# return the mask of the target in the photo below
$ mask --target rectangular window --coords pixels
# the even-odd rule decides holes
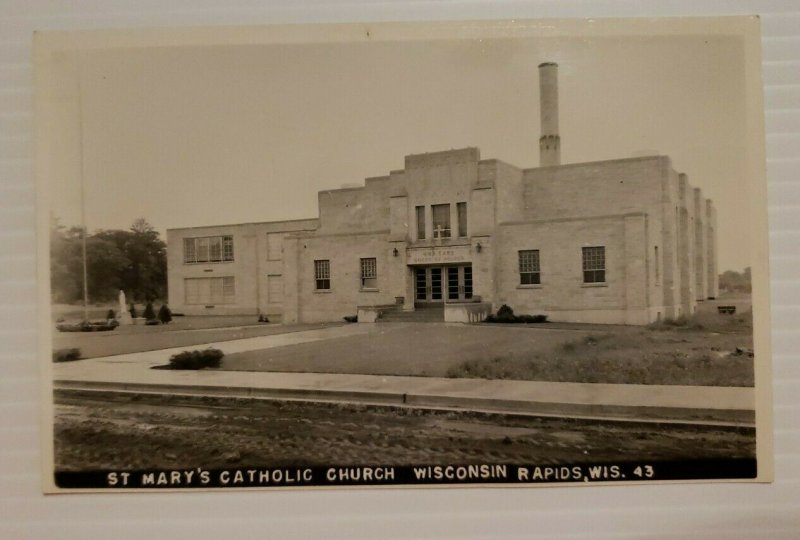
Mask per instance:
[[[467,237],[467,209],[466,202],[457,202],[458,228],[458,237]]]
[[[450,217],[450,204],[440,204],[438,205],[432,205],[433,233],[434,238],[450,238],[451,234]]]
[[[230,261],[234,261],[233,240],[233,236],[216,236],[212,237],[184,238],[184,263],[201,263]]]
[[[582,248],[582,265],[583,269],[584,283],[603,283],[606,281],[605,270],[605,246],[587,247]]]
[[[195,238],[184,238],[183,242],[184,248],[184,262],[187,263],[192,262],[196,262]]]
[[[222,237],[214,237],[209,239],[209,262],[220,262],[222,259]]]
[[[184,280],[185,304],[204,305],[229,304],[235,303],[235,279],[231,276],[224,277],[204,278],[187,278]]]
[[[209,262],[209,238],[197,238],[196,242],[197,262]]]
[[[422,240],[426,238],[425,223],[425,206],[416,206],[416,219],[417,235],[417,239]]]
[[[361,289],[377,289],[377,271],[376,258],[360,258],[361,276]]]
[[[223,261],[234,261],[233,240],[233,236],[222,236],[223,257]]]
[[[660,280],[660,264],[659,257],[658,246],[654,246],[654,255],[655,277],[655,284],[658,285]]]
[[[330,260],[314,260],[315,280],[315,286],[316,290],[330,290]]]
[[[519,263],[520,285],[537,285],[541,283],[540,274],[540,263],[539,250],[519,250]]]

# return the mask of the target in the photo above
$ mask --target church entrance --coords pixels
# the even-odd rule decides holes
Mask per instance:
[[[415,284],[415,305],[422,307],[449,302],[465,301],[472,299],[472,266],[468,265],[457,265],[422,267],[414,268]]]

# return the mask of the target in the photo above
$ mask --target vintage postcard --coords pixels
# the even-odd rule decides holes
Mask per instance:
[[[372,486],[534,486],[689,481],[771,481],[772,474],[766,184],[758,17],[397,23],[42,33],[35,36],[39,273],[45,491]]]

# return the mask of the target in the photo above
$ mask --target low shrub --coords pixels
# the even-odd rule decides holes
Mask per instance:
[[[263,323],[269,323],[270,321],[268,317],[266,315],[260,314],[258,318],[258,322]]]
[[[115,311],[113,309],[109,309],[107,312],[106,317],[108,319],[115,319],[116,317]]]
[[[164,304],[160,307],[157,318],[162,324],[166,324],[172,321],[172,312],[166,304]]]
[[[499,323],[542,323],[547,322],[547,315],[530,315],[526,314],[520,315],[515,315],[512,308],[504,303],[498,310],[496,315],[488,315],[484,322]]]
[[[358,317],[357,315],[353,315],[351,316],[347,316],[343,317],[344,320],[349,323],[354,323],[358,322]]]
[[[81,352],[79,348],[66,348],[53,351],[53,362],[64,362],[77,360],[81,358]]]
[[[156,319],[156,315],[152,304],[153,303],[148,301],[145,307],[145,309],[143,313],[143,317],[147,320],[149,320]]]
[[[132,304],[131,302],[129,312],[132,318],[135,319],[138,317],[138,313],[133,302]]]
[[[186,351],[173,355],[169,360],[169,368],[180,370],[197,370],[207,368],[218,368],[224,355],[221,350],[212,348],[202,350]]]
[[[161,323],[162,322],[158,319],[154,318],[150,319],[148,319],[145,321],[145,325],[160,325]]]

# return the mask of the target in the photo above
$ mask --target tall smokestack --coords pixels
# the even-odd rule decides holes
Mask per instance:
[[[540,167],[560,165],[560,139],[558,125],[558,64],[551,62],[546,62],[539,65],[540,99],[541,134],[539,142],[540,148]]]

